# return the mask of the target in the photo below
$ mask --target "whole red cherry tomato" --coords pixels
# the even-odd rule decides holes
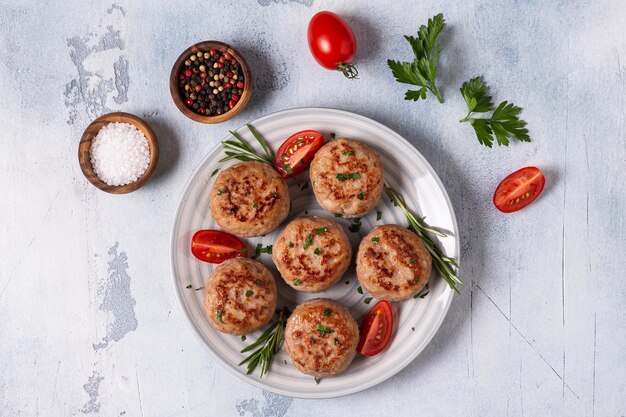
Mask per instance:
[[[323,67],[332,70],[336,70],[341,72],[348,78],[352,79],[357,78],[358,72],[353,62],[356,55],[356,40],[353,31],[345,20],[333,12],[327,11],[321,11],[312,17],[308,27],[308,40],[310,51],[317,62]]]

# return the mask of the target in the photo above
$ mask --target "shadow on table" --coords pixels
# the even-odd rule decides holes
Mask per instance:
[[[150,119],[150,124],[156,135],[159,144],[160,154],[159,160],[156,171],[147,185],[158,186],[174,169],[178,162],[180,154],[180,139],[171,126],[165,121],[159,118]]]

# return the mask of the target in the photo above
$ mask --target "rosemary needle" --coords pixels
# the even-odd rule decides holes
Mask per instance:
[[[425,221],[423,217],[417,217],[409,210],[403,197],[385,181],[384,187],[386,192],[392,203],[403,211],[409,224],[409,229],[418,235],[433,258],[433,264],[435,268],[442,276],[448,284],[455,292],[460,293],[456,285],[463,285],[463,281],[457,275],[458,266],[452,258],[445,256],[440,248],[428,234],[428,232],[440,237],[447,237],[446,234],[429,226]]]
[[[261,146],[265,154],[259,154],[252,147],[241,135],[234,131],[229,131],[236,140],[226,140],[221,142],[225,150],[226,157],[222,158],[219,162],[224,162],[232,159],[236,159],[242,161],[258,161],[266,163],[273,164],[273,157],[269,148],[265,140],[260,135],[252,125],[248,124],[246,126]]]
[[[269,370],[275,354],[278,352],[282,344],[286,322],[290,312],[285,306],[280,313],[278,320],[270,325],[259,337],[256,341],[241,350],[242,353],[254,351],[238,364],[240,366],[247,363],[247,374],[253,373],[257,366],[261,365],[260,377],[263,377]]]

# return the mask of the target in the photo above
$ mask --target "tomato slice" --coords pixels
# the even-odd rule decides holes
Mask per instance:
[[[545,182],[545,178],[541,171],[535,166],[526,167],[514,172],[508,176],[500,183],[495,191],[493,198],[493,202],[496,208],[502,212],[509,213],[517,211],[527,206],[535,200],[541,193],[544,188]]]
[[[389,302],[385,300],[381,300],[371,309],[363,320],[360,327],[360,340],[357,349],[358,352],[366,356],[373,356],[383,351],[389,343],[393,332],[393,314]]]
[[[247,248],[244,242],[234,235],[222,231],[212,230],[200,230],[194,234],[191,244],[191,250],[193,255],[199,260],[210,263],[218,264],[228,259],[243,256],[247,256],[248,252]]]
[[[324,143],[324,138],[319,132],[311,130],[306,130],[294,134],[282,143],[276,155],[274,164],[275,168],[283,177],[288,178],[294,176],[308,168],[312,160],[314,155],[321,147]]]

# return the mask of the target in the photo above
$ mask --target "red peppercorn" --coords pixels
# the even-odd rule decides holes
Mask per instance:
[[[227,59],[227,60],[232,58],[232,55],[230,53],[226,52],[225,54],[224,52],[224,58]]]
[[[193,69],[193,73],[195,74],[199,73],[199,70],[197,69]]]
[[[189,97],[186,101],[187,106],[191,107],[193,104],[193,100],[190,98]]]
[[[202,79],[206,78],[207,74],[206,72],[201,72],[200,74],[200,78]]]
[[[231,64],[233,65],[237,64],[237,63],[236,59],[232,58],[234,59],[231,59]]]
[[[232,100],[231,100],[228,105],[231,110],[236,104],[236,102]]]
[[[194,88],[194,89],[196,92],[200,92],[202,88],[201,85],[196,85]]]
[[[186,69],[188,70],[185,70],[184,74],[186,77],[190,77],[192,75],[192,71],[190,69]]]
[[[218,52],[214,49],[211,49],[209,52],[211,56],[213,56]]]
[[[227,71],[226,73],[226,77],[231,78],[233,75],[234,74],[230,71]]]
[[[235,102],[239,100],[239,96],[235,94],[234,93],[231,97],[232,101],[236,101]]]
[[[220,62],[218,64],[218,68],[220,68],[220,69],[224,67],[224,64]]]
[[[224,63],[225,61],[225,57],[223,56],[221,56],[218,61],[220,62],[218,63]]]
[[[203,108],[198,108],[197,111],[200,114],[206,114],[206,110]]]
[[[243,89],[245,85],[243,81],[238,81],[236,85],[237,85],[237,88],[242,89]]]
[[[229,89],[232,88],[232,84],[229,82],[224,82],[223,84],[223,88],[225,89]]]

